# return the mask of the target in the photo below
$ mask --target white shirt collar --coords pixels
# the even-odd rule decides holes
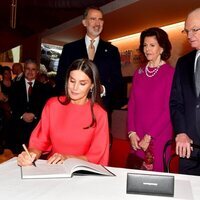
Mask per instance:
[[[198,58],[200,55],[200,50],[197,50],[196,54],[196,58]]]
[[[85,38],[86,48],[87,50],[90,44],[90,42],[92,39],[86,34]],[[99,35],[98,38],[97,36],[94,40],[94,43],[93,44],[95,48],[95,53],[100,39]]]
[[[23,72],[20,73],[20,75],[19,73],[17,77],[22,77],[23,76]]]
[[[25,82],[27,86],[29,86],[28,82],[32,82],[32,86],[34,86],[35,80],[29,81],[25,78]]]

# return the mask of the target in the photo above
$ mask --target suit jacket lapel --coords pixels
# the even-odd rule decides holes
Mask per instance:
[[[22,95],[25,102],[27,102],[27,94],[26,87],[25,78],[24,78],[20,80],[21,88],[22,89],[21,92],[22,90]]]
[[[192,74],[191,77],[193,77],[193,82],[192,87],[193,85],[193,90],[197,98],[196,89],[195,81],[194,66],[195,59],[196,53],[196,49],[195,52],[194,50],[189,58],[189,62],[187,62],[192,64],[193,65],[189,67],[190,69],[190,73]]]
[[[102,55],[104,51],[104,47],[103,42],[100,38],[99,43],[100,44],[98,44],[96,52],[94,57],[94,61],[98,59],[100,56],[102,59]]]
[[[79,45],[80,51],[80,53],[81,57],[88,58],[87,49],[85,42],[85,38],[82,38],[80,41],[80,47]]]

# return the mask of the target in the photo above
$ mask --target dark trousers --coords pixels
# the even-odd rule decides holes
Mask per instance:
[[[185,158],[180,158],[179,171],[181,174],[194,175],[200,175],[200,150],[195,150],[196,152],[195,151],[195,156],[193,156],[190,158],[189,159]]]

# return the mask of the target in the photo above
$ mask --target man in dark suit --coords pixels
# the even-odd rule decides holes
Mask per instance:
[[[200,175],[200,163],[187,158],[193,157],[200,158],[200,150],[191,147],[191,144],[194,143],[200,145],[200,97],[199,93],[200,85],[200,45],[200,7],[191,12],[186,19],[185,23],[185,27],[183,31],[187,36],[188,40],[191,45],[195,50],[191,52],[180,58],[177,63],[173,82],[170,101],[170,105],[171,115],[172,121],[176,135],[176,152],[180,157],[180,173],[198,175]]]
[[[103,19],[103,15],[102,11],[98,8],[94,7],[88,7],[83,16],[82,24],[86,27],[86,37],[77,41],[64,45],[62,53],[60,59],[57,73],[56,82],[56,87],[59,94],[64,91],[64,84],[65,80],[66,72],[70,64],[75,60],[81,58],[88,58],[94,61],[98,68],[101,80],[103,101],[107,111],[111,111],[112,109],[117,107],[121,107],[122,102],[122,98],[123,82],[121,71],[120,57],[118,49],[114,46],[108,42],[103,41],[100,37],[100,33],[102,32],[104,23]],[[90,54],[91,47],[94,50],[93,55]]]
[[[13,89],[11,95],[10,102],[12,110],[12,128],[10,137],[10,141],[11,149],[16,153],[21,152],[22,148],[22,143],[27,144],[29,140],[30,135],[33,129],[34,129],[40,118],[41,112],[43,108],[46,98],[45,89],[43,84],[36,80],[38,72],[38,66],[34,60],[27,60],[24,65],[24,76],[18,81],[13,84]]]

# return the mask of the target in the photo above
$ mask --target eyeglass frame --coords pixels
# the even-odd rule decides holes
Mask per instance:
[[[192,34],[196,34],[200,29],[200,28],[193,28],[189,30],[185,29],[181,31],[183,34],[187,34],[188,35],[190,31]]]

